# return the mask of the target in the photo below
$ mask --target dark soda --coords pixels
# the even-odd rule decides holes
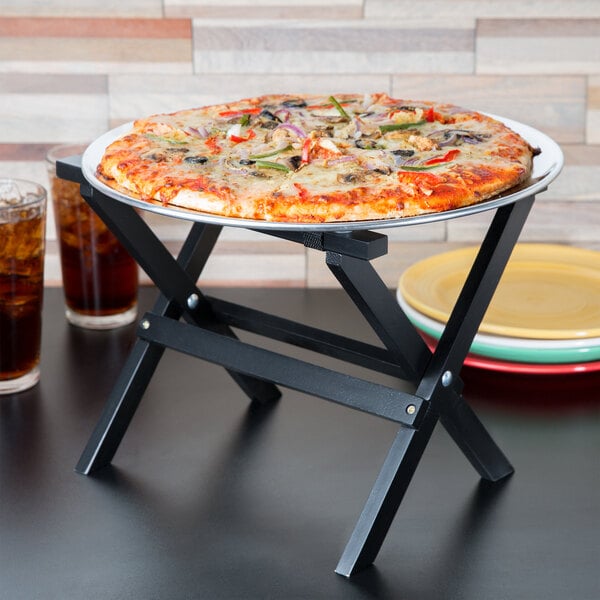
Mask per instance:
[[[45,218],[45,196],[42,208],[38,206],[24,209],[0,207],[3,217],[0,221],[0,381],[12,380],[27,374],[38,365],[40,354],[41,326],[41,314],[43,294],[44,242]]]
[[[87,204],[80,195],[78,184],[53,177],[52,183],[52,194],[54,202],[57,233],[59,240],[62,272],[66,306],[72,311],[80,315],[102,317],[122,313],[134,307],[137,301],[138,281],[137,265],[126,250]]]
[[[38,364],[41,333],[41,316],[43,289],[43,282],[41,277],[24,276],[0,274],[0,380],[14,379],[22,376],[29,372]]]

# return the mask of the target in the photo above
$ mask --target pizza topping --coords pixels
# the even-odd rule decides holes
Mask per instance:
[[[262,109],[259,107],[255,107],[253,108],[242,109],[236,110],[231,110],[223,111],[218,113],[220,117],[227,118],[234,118],[241,117],[245,115],[255,115],[260,113]]]
[[[285,165],[280,163],[262,160],[256,160],[255,163],[256,167],[261,168],[265,168],[274,169],[286,172],[290,172],[291,169]]]
[[[489,134],[485,134],[459,129],[444,129],[440,130],[437,130],[427,135],[427,137],[435,141],[441,147],[451,145],[460,145],[464,142],[471,144],[478,144],[483,142],[490,137]]]
[[[188,156],[183,159],[185,163],[194,164],[204,164],[208,162],[208,158],[205,156]]]
[[[295,171],[299,169],[301,167],[302,163],[302,157],[299,155],[295,155],[291,157],[287,161],[291,169]]]
[[[395,123],[382,125],[379,126],[379,130],[383,133],[391,132],[395,131],[415,128],[427,122],[424,120],[420,120],[422,121],[399,123]]]
[[[302,145],[301,164],[308,164],[310,160],[310,153],[311,147],[314,143],[314,139],[311,137],[307,137]]]
[[[400,109],[394,109],[388,114],[388,119],[393,121],[397,124],[409,124],[424,123],[424,118],[423,116],[424,112],[422,108],[416,107],[400,107]]]
[[[339,113],[342,118],[349,121],[351,120],[350,116],[348,114],[342,106],[334,96],[329,96],[329,100],[333,105]]]
[[[251,129],[247,129],[244,133],[242,129],[242,125],[239,123],[231,126],[226,133],[226,137],[231,141],[236,144],[248,141],[256,136],[255,132]]]
[[[351,172],[347,173],[341,173],[337,175],[337,182],[345,184],[354,184],[362,182],[365,180],[365,175],[357,172]]]
[[[171,144],[184,144],[187,142],[184,140],[179,140],[174,137],[170,138],[163,136],[157,135],[150,133],[145,133],[144,136],[151,140],[162,142],[165,142]]]
[[[369,171],[381,174],[387,175],[391,174],[395,165],[395,160],[388,153],[380,152],[376,154],[366,155],[364,157],[360,157],[359,161],[362,166]]]
[[[259,114],[255,121],[255,125],[266,129],[273,129],[277,127],[284,119],[267,109],[263,109]],[[286,111],[288,115],[289,117],[289,111]]]
[[[401,157],[406,158],[414,156],[415,152],[415,150],[411,149],[398,149],[390,151],[393,155]]]
[[[281,105],[290,108],[303,108],[307,106],[307,104],[305,100],[301,98],[295,98],[291,99],[285,100],[281,102]]]
[[[186,132],[203,139],[209,137],[210,134],[208,130],[203,126],[201,125],[196,127],[188,126],[185,130]]]
[[[418,151],[423,152],[433,151],[439,149],[435,142],[424,136],[411,134],[406,138],[406,143],[411,147]]]
[[[406,164],[401,165],[399,169],[406,171],[412,171],[416,172],[427,171],[440,167],[441,163],[430,165],[411,165],[404,163]]]
[[[433,165],[440,164],[452,161],[461,151],[458,149],[452,149],[442,156],[438,156],[430,159],[424,162],[424,165]]]
[[[303,139],[307,137],[307,133],[297,125],[285,122],[278,125],[274,133],[273,132],[273,137],[275,137],[277,131],[286,131],[290,132],[300,139]]]
[[[292,149],[292,146],[288,144],[280,148],[265,153],[259,154],[250,155],[249,159],[261,159],[271,157],[281,153]]]
[[[341,153],[340,149],[336,145],[332,140],[325,138],[319,138],[318,142],[318,146],[324,150],[336,155]]]
[[[355,141],[355,146],[360,149],[364,149],[369,150],[376,149],[380,147],[376,140],[372,139],[363,138]]]
[[[311,222],[381,218],[419,214],[479,201],[523,180],[530,170],[533,150],[518,136],[493,118],[448,105],[392,99],[384,94],[359,95],[341,94],[334,96],[269,96],[153,117],[135,122],[133,131],[110,145],[98,170],[106,182],[111,181],[145,199],[158,199],[166,203],[199,202],[204,211],[233,216]]]

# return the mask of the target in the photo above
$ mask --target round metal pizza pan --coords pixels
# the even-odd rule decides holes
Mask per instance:
[[[140,209],[175,218],[223,226],[229,226],[260,230],[317,231],[330,231],[343,232],[370,229],[380,229],[421,224],[471,215],[500,207],[541,192],[559,175],[564,162],[563,154],[557,143],[548,136],[532,127],[516,121],[493,115],[488,115],[499,120],[522,136],[533,147],[541,149],[541,153],[533,158],[533,169],[530,179],[519,186],[488,200],[469,206],[456,209],[411,217],[362,221],[341,221],[322,223],[297,223],[256,220],[227,217],[171,206],[165,206],[157,201],[143,201],[129,196],[111,188],[96,177],[96,169],[107,146],[118,138],[131,130],[133,123],[126,123],[102,135],[89,145],[82,157],[82,171],[85,178],[93,187],[112,199],[125,203]]]

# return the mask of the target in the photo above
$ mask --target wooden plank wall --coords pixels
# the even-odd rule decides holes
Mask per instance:
[[[523,121],[551,135],[565,150],[566,166],[559,179],[538,200],[521,240],[566,243],[600,250],[600,2],[596,0],[418,0],[89,0],[80,3],[67,0],[3,0],[0,6],[0,176],[19,176],[48,184],[43,157],[47,148],[58,143],[90,140],[114,126],[140,116],[269,92],[305,92],[384,91],[403,98],[445,100]],[[206,284],[305,286],[335,286],[319,253],[242,230],[227,229],[204,276]],[[390,231],[390,255],[378,260],[378,267],[391,287],[405,266],[427,255],[478,242],[490,217],[487,213],[463,219]],[[148,219],[174,251],[187,231],[187,223],[153,216]],[[52,214],[48,230],[47,282],[61,282]]]

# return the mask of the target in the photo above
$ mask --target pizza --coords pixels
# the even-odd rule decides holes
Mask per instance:
[[[225,104],[190,109],[136,120],[128,131],[107,146],[97,168],[97,177],[111,187],[136,199],[228,217],[291,223],[320,223],[403,218],[467,206],[489,199],[529,178],[536,149],[501,122],[484,114],[445,103],[394,99],[383,93],[368,94],[310,95],[267,95]]]

